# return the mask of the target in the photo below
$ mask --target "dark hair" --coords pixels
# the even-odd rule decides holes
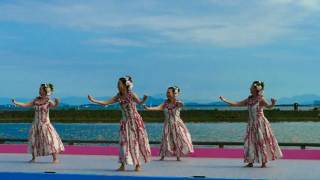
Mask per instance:
[[[180,92],[180,88],[177,86],[172,86],[167,89],[170,90],[168,89],[172,90],[172,91],[175,95],[177,90],[178,95]]]
[[[252,86],[261,86],[263,91],[264,89],[264,82],[262,81],[254,81],[252,84]]]
[[[42,84],[41,83],[40,88],[44,88],[42,89],[47,93],[48,93],[46,88],[49,87],[51,90],[52,93],[54,91],[54,87],[53,84],[49,83],[47,84]]]
[[[126,84],[128,80],[129,81],[132,83],[133,83],[133,81],[131,77],[132,76],[127,76],[129,75],[119,78],[119,81],[126,86],[127,90],[129,91],[130,86]],[[120,91],[119,93],[121,93]]]
[[[255,88],[258,92],[264,90],[264,82],[262,81],[253,81],[252,86],[256,87]],[[260,90],[257,89],[257,86],[261,86],[262,89]]]

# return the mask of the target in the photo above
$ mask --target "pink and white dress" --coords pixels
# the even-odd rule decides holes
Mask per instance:
[[[48,98],[45,102],[40,102],[37,97],[33,102],[35,111],[34,120],[32,124],[32,126],[29,132],[29,145],[28,149],[29,153],[33,154],[36,156],[46,156],[50,155],[64,151],[64,146],[58,134],[52,125],[50,121],[49,114],[49,109],[50,103],[54,104],[54,102]]]
[[[117,100],[119,101],[121,108],[122,114],[122,118],[120,122],[120,141],[119,162],[122,163],[132,165],[139,165],[142,163],[148,163],[151,159],[151,152],[147,132],[142,118],[137,110],[135,101],[134,101],[132,92],[129,91],[127,95],[124,97],[117,96]]]
[[[172,104],[167,101],[165,101],[163,105],[164,109],[165,119],[164,123],[163,130],[162,142],[160,146],[160,155],[161,157],[168,156],[177,156],[181,157],[182,155],[186,155],[194,152],[190,133],[184,123],[180,117],[180,111],[184,104],[180,101],[176,101],[176,103]]]
[[[252,163],[256,162],[258,163],[262,162],[266,163],[270,160],[274,160],[278,159],[282,157],[282,153],[277,141],[276,137],[275,137],[271,128],[271,125],[267,119],[264,115],[263,110],[263,106],[261,106],[261,101],[263,97],[259,96],[256,98],[248,97],[247,102],[249,112],[249,116],[246,133],[244,145],[244,163]]]

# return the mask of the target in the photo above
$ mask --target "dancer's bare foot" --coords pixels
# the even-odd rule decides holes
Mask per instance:
[[[249,163],[244,167],[253,167],[253,163]]]
[[[165,157],[164,156],[160,156],[162,157],[158,160],[163,161]]]
[[[61,162],[57,159],[55,159],[51,162],[54,164],[59,164]]]
[[[133,171],[140,172],[141,170],[141,169],[140,165],[136,165],[135,170]]]
[[[177,161],[181,161],[180,157],[177,157]]]
[[[266,166],[267,168],[266,163],[262,163],[261,168],[266,168]]]
[[[57,153],[53,153],[52,156],[53,161],[51,162],[54,164],[58,164],[59,162],[58,158],[58,154]]]
[[[36,161],[36,155],[34,154],[32,154],[32,159],[27,162],[31,163],[35,163]]]
[[[31,163],[35,163],[37,161],[34,159],[32,159],[27,162]]]
[[[122,165],[116,170],[119,171],[125,171],[125,165],[124,164],[120,164]]]

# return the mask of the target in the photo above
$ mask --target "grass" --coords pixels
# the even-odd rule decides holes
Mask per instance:
[[[121,110],[50,110],[50,117],[53,122],[72,123],[99,123],[118,122],[121,118]],[[181,112],[181,116],[184,122],[247,122],[248,112],[244,110],[234,111],[209,110],[186,110]],[[296,122],[311,121],[320,122],[320,116],[319,111],[314,110],[306,111],[291,111],[269,110],[265,110],[265,116],[272,122],[279,122],[283,121],[290,122]],[[4,111],[0,112],[0,123],[33,122],[34,110],[27,110],[25,111]],[[145,122],[163,122],[164,116],[162,111],[139,111]]]

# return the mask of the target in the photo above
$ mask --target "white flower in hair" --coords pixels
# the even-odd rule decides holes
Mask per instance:
[[[52,94],[52,90],[49,84],[45,84],[45,86],[44,86],[48,96],[50,96]]]
[[[174,87],[174,94],[176,97],[179,96],[179,87],[175,86]]]
[[[45,87],[48,97],[49,96],[52,94],[52,89],[50,88],[51,87],[46,84]]]
[[[126,86],[130,86],[131,84],[132,83],[128,80],[126,80]]]
[[[127,89],[132,90],[133,86],[133,84],[130,80],[130,78],[131,77],[127,76],[122,77],[124,78],[126,82],[125,81],[125,85],[129,88]]]
[[[126,81],[126,85],[130,91],[131,89],[132,91],[133,85],[134,84],[130,81],[128,77],[125,77]]]
[[[125,84],[127,85],[129,90],[132,90],[133,88],[133,83],[129,81],[126,82],[130,82]]]

